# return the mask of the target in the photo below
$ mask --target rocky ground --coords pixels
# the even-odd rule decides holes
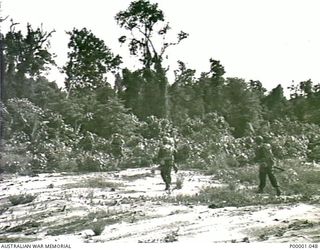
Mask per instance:
[[[134,169],[105,173],[75,174],[41,174],[33,177],[9,175],[2,176],[0,186],[0,242],[55,242],[59,241],[94,242],[142,243],[157,242],[195,242],[220,243],[243,242],[273,242],[277,243],[286,242],[294,243],[303,242],[320,242],[320,205],[304,203],[241,207],[209,208],[208,205],[181,203],[180,196],[185,194],[196,195],[205,186],[224,185],[210,177],[195,171],[180,171],[174,178],[173,188],[177,186],[182,189],[175,189],[170,193],[165,192],[158,170],[150,169]]]

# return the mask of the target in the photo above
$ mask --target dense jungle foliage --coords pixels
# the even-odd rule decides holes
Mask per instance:
[[[185,31],[178,33],[175,42],[166,38],[167,33],[171,32],[163,13],[157,5],[144,0],[138,0],[131,3],[127,9],[116,14],[115,21],[123,30],[124,35],[119,38],[119,42],[128,47],[131,54],[137,58],[140,68],[136,70],[127,68],[123,58],[110,50],[105,43],[86,28],[69,30],[68,59],[61,72],[65,75],[65,87],[59,88],[56,82],[51,82],[45,77],[51,67],[55,67],[54,55],[50,50],[50,38],[54,35],[54,31],[49,32],[28,25],[25,30],[18,30],[19,25],[12,22],[10,30],[3,36],[5,64],[5,97],[4,104],[5,138],[1,161],[1,171],[28,174],[58,171],[105,171],[130,167],[143,167],[152,165],[162,137],[168,135],[174,138],[176,145],[176,161],[182,168],[208,170],[230,168],[244,168],[253,163],[256,135],[262,135],[270,141],[279,162],[291,159],[298,159],[302,161],[320,161],[320,85],[307,80],[291,87],[289,99],[284,96],[284,88],[280,85],[268,92],[259,80],[246,81],[242,79],[224,77],[225,70],[220,61],[210,58],[208,62],[209,72],[202,72],[198,78],[196,71],[187,67],[186,63],[178,61],[176,66],[174,82],[169,82],[165,65],[167,48],[177,46],[189,37]],[[113,74],[115,82],[108,82],[107,74]],[[122,154],[116,153],[120,149]]]

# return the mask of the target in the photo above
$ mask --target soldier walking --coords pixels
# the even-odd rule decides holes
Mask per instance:
[[[272,152],[271,145],[265,142],[264,141],[263,137],[259,136],[256,139],[256,144],[257,142],[258,146],[255,153],[255,160],[259,165],[259,180],[258,193],[262,193],[266,185],[266,179],[268,175],[268,177],[272,186],[275,188],[277,196],[281,196],[281,191],[275,176],[274,173],[274,167],[275,161],[274,156]]]
[[[121,159],[123,158],[123,150],[124,140],[123,140],[121,135],[116,133],[112,135],[111,142],[111,153],[115,160],[116,161],[115,166],[116,170],[119,167]]]
[[[174,139],[166,136],[162,138],[162,140],[156,159],[159,164],[160,164],[160,168],[161,176],[165,184],[165,190],[170,190],[171,180],[171,175],[172,167],[176,173],[178,170],[175,164],[174,159],[174,154],[175,150],[174,143]]]

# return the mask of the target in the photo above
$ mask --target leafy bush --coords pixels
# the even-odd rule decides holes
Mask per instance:
[[[93,233],[94,231],[95,236],[101,235],[105,228],[106,224],[102,221],[97,221],[99,222],[94,222],[92,228]]]
[[[18,155],[24,156],[27,162],[18,162],[22,171],[36,172],[47,171],[51,171],[54,169],[59,169],[60,163],[65,161],[70,158],[74,147],[78,142],[76,133],[70,126],[66,125],[60,115],[49,110],[42,109],[26,99],[9,99],[7,104],[9,115],[8,113],[7,122],[11,125],[7,127],[7,133],[8,139],[6,145],[6,151],[10,156]],[[6,168],[10,168],[14,167],[14,162],[10,161],[10,157],[5,163]],[[62,164],[63,170],[68,170],[68,166]]]
[[[124,156],[122,160],[122,165],[124,168],[131,167],[145,167],[150,166],[153,162],[154,155],[156,154],[156,146],[158,142],[156,140],[152,139],[147,139],[138,134],[136,134],[131,136],[125,140],[124,149]]]
[[[284,160],[279,162],[279,166],[286,171],[281,172],[277,174],[279,184],[284,191],[286,195],[301,195],[308,199],[315,195],[319,193],[320,188],[319,181],[320,175],[320,171],[316,168],[307,164],[302,161],[294,160]]]
[[[209,168],[207,174],[212,175],[217,179],[224,183],[229,184],[233,184],[233,185],[249,187],[250,186],[257,186],[258,184],[258,166],[245,165],[245,166],[230,167],[220,168]]]
[[[258,133],[263,134],[268,137],[275,153],[276,157],[279,159],[288,159],[292,158],[303,159],[307,159],[309,152],[309,143],[313,138],[317,138],[320,132],[320,126],[313,124],[308,124],[300,122],[287,119],[281,120],[276,120],[270,123],[266,123],[263,125]]]
[[[175,230],[177,231],[172,231],[166,234],[166,235],[163,240],[163,242],[168,243],[174,242],[178,241],[178,235],[179,237],[178,231],[180,230]]]
[[[184,181],[184,180],[183,176],[179,175],[176,180],[176,187],[175,188],[179,190],[180,189],[182,189]]]
[[[231,129],[225,119],[215,113],[209,113],[202,119],[197,118],[193,119],[186,119],[183,124],[182,123],[178,130],[182,147],[188,145],[186,149],[189,157],[187,163],[190,168],[200,168],[205,169],[209,166],[226,165],[231,163],[222,162],[221,158],[225,154],[231,155],[227,148],[234,142],[234,138],[231,134]]]
[[[301,202],[310,201],[314,199],[314,197],[307,195],[302,194],[293,196],[285,197],[279,197],[275,195],[274,190],[270,191],[270,195],[266,196],[264,195],[256,194],[254,189],[249,188],[245,188],[239,189],[234,185],[226,185],[228,186],[216,187],[208,187],[201,190],[198,194],[194,195],[179,195],[175,197],[162,197],[163,201],[169,202],[185,204],[199,204],[208,205],[209,208],[234,207],[239,207],[255,205],[281,204],[284,203]]]
[[[76,171],[85,172],[96,172],[109,170],[114,168],[114,164],[112,164],[110,156],[108,154],[104,154],[101,152],[94,153],[85,151],[83,153],[79,152],[76,159],[77,167]]]
[[[8,100],[8,108],[9,114],[7,119],[9,124],[7,134],[9,139],[6,144],[6,149],[3,159],[5,169],[15,172],[26,173],[60,171],[96,171],[109,170],[114,164],[109,154],[108,141],[89,131],[81,132],[72,128],[64,122],[61,115],[48,110],[41,109],[28,100],[15,98]]]

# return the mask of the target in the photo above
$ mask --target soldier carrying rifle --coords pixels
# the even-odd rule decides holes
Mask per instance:
[[[175,150],[174,139],[168,135],[162,138],[158,153],[155,160],[160,166],[160,168],[161,176],[165,184],[165,190],[170,190],[171,180],[171,175],[172,167],[176,173],[178,170],[177,166],[176,166],[174,157],[175,153]]]
[[[274,173],[275,163],[275,159],[272,150],[271,145],[265,142],[264,138],[262,136],[258,136],[256,139],[256,144],[257,142],[258,146],[255,153],[255,160],[259,165],[259,180],[260,182],[258,188],[258,193],[262,193],[264,188],[265,188],[266,182],[267,175],[269,179],[272,186],[275,188],[277,196],[281,196],[281,191],[275,176]]]

